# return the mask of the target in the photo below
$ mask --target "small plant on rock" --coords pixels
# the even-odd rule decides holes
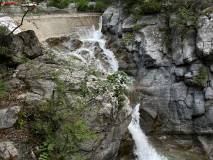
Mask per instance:
[[[198,71],[198,74],[192,82],[197,85],[200,86],[204,87],[205,85],[205,79],[207,75],[207,71],[204,69],[205,68],[201,66]]]
[[[122,45],[126,46],[131,45],[133,45],[134,42],[133,41],[134,38],[133,33],[127,32],[127,34],[126,32],[124,36],[121,40]]]

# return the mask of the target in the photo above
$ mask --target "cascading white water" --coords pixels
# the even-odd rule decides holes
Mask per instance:
[[[146,136],[141,129],[140,126],[139,122],[140,116],[139,110],[140,104],[137,104],[134,110],[133,110],[131,123],[130,123],[128,127],[129,131],[131,134],[135,143],[135,148],[134,153],[137,157],[137,160],[167,160],[167,158],[159,155],[154,148],[150,145]]]
[[[101,31],[102,27],[102,17],[100,17],[99,25],[99,29],[97,30],[96,30],[94,25],[90,30],[87,29],[80,32],[79,31],[79,35],[80,39],[83,43],[82,47],[77,50],[73,52],[70,52],[70,54],[75,56],[82,60],[84,62],[97,67],[99,69],[105,72],[112,73],[116,72],[118,69],[118,62],[115,57],[113,52],[108,49],[106,49],[105,44],[106,44],[106,40],[102,39],[103,35]]]
[[[10,17],[2,15],[2,17],[0,17],[0,26],[5,26],[6,27],[11,31],[17,27],[15,23]],[[17,34],[21,32],[19,28],[13,32],[15,33],[13,34]]]
[[[83,44],[80,48],[75,51],[68,53],[78,58],[87,64],[95,66],[103,71],[110,73],[116,72],[118,69],[118,62],[115,57],[113,52],[108,49],[105,48],[106,40],[103,39],[103,35],[101,31],[102,27],[102,18],[101,16],[99,23],[99,28],[97,31],[94,26],[90,29],[86,28],[81,28],[83,29],[78,32],[81,42],[82,40]],[[136,145],[136,148],[134,152],[137,157],[137,160],[166,160],[168,159],[164,157],[159,155],[155,150],[148,142],[147,138],[141,129],[139,123],[140,114],[139,113],[139,108],[140,104],[138,104],[135,108],[132,114],[132,120],[128,128],[130,132],[131,133]],[[96,52],[97,48],[101,49],[101,51]]]

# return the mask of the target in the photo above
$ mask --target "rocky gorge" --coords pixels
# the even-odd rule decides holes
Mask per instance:
[[[126,14],[121,7],[110,6],[103,14],[101,24],[97,32],[97,19],[98,15],[82,17],[82,24],[80,21],[76,28],[70,17],[66,21],[66,15],[61,18],[61,25],[50,26],[51,30],[59,30],[47,32],[44,28],[40,33],[38,28],[33,31],[24,31],[37,26],[47,19],[41,21],[36,17],[21,28],[24,32],[19,33],[10,37],[6,36],[0,36],[0,45],[9,48],[10,55],[0,55],[1,75],[6,81],[8,95],[2,101],[0,108],[0,138],[0,159],[37,159],[36,147],[27,142],[30,136],[27,125],[20,130],[20,116],[24,108],[29,109],[35,107],[38,102],[58,99],[55,73],[64,73],[58,76],[66,85],[69,91],[77,91],[80,83],[86,81],[86,85],[90,90],[101,88],[102,81],[106,80],[110,71],[117,67],[133,79],[133,86],[126,92],[126,96],[115,96],[109,91],[92,99],[92,108],[94,112],[90,114],[84,113],[87,124],[99,137],[99,141],[88,141],[83,143],[79,152],[88,159],[101,160],[125,160],[136,159],[133,154],[134,144],[131,136],[128,132],[127,128],[131,121],[131,113],[136,104],[140,103],[140,127],[149,138],[151,144],[162,154],[172,160],[187,159],[200,160],[213,159],[213,121],[212,117],[213,107],[213,65],[212,61],[213,15],[211,7],[204,10],[195,23],[198,27],[189,22],[183,28],[175,26],[177,15],[173,13],[169,15],[163,11],[159,13],[144,15],[135,22],[133,15]],[[74,95],[66,92],[67,106],[72,105],[76,99],[72,99]],[[92,70],[95,68],[102,69],[101,76]],[[100,39],[100,28],[104,37],[107,41]],[[117,60],[113,56],[109,56],[105,53],[111,54],[112,50]],[[136,29],[135,24],[140,24],[140,28]],[[70,34],[70,30],[74,31],[78,34]],[[92,38],[90,33],[98,34]],[[12,67],[13,71],[8,71],[8,67]],[[90,37],[79,36],[79,33]],[[91,29],[92,25],[96,26]],[[43,41],[42,45],[39,41]]]
[[[146,15],[134,22],[133,15],[126,15],[121,8],[109,7],[103,15],[103,31],[109,39],[108,47],[113,49],[119,60],[119,69],[124,71],[135,78],[135,84],[129,95],[131,103],[140,103],[141,120],[140,121],[141,127],[146,134],[150,136],[150,140],[154,137],[155,144],[158,140],[162,148],[166,147],[168,152],[174,148],[185,150],[186,148],[194,154],[204,154],[208,155],[208,159],[212,159],[213,147],[211,143],[212,135],[212,59],[212,35],[213,30],[212,25],[212,13],[200,16],[197,21],[198,29],[194,29],[189,22],[184,31],[179,28],[173,28],[174,19],[177,15],[172,14],[168,17],[165,13],[161,13],[152,15]],[[165,28],[169,28],[171,40],[170,49],[165,43],[165,39],[168,34]],[[122,55],[118,47],[122,47],[122,39],[126,39],[125,48],[126,52]],[[133,28],[135,24],[143,24],[138,31]],[[191,159],[206,159],[195,157]]]

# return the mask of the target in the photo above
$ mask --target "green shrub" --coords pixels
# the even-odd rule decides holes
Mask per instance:
[[[88,9],[88,5],[89,1],[81,0],[78,2],[77,1],[76,7],[77,11],[87,11]]]
[[[204,81],[207,76],[207,72],[204,68],[204,67],[201,66],[198,71],[198,74],[192,82],[196,85],[204,87],[205,85],[205,81]]]
[[[97,2],[95,6],[94,11],[99,12],[103,12],[107,9],[108,5],[105,3],[101,1],[99,2]]]
[[[160,2],[156,0],[143,0],[129,1],[125,0],[124,3],[125,4],[124,8],[124,12],[129,13],[133,13],[135,15],[147,14],[151,14],[160,12],[162,8],[164,3],[162,2]]]
[[[51,0],[48,5],[49,6],[53,6],[58,8],[61,9],[68,7],[69,3],[71,3],[75,1],[73,0]]]
[[[191,9],[183,8],[179,8],[177,13],[177,17],[173,19],[172,20],[172,26],[170,27],[177,29],[175,28],[180,28],[184,29],[183,28],[188,26],[189,23],[192,27],[197,28],[198,26],[196,24],[197,20],[199,17],[199,15],[192,10]]]
[[[124,36],[121,40],[121,44],[124,46],[133,45],[134,41],[133,43],[134,38],[133,33],[127,32],[127,34],[126,32]]]
[[[3,46],[0,46],[0,55],[2,55],[7,56],[8,48]]]
[[[6,91],[6,87],[2,79],[0,79],[0,100],[4,98],[5,96]]]
[[[3,26],[0,26],[0,35],[5,35],[6,34],[8,30],[7,27]]]
[[[143,24],[136,23],[133,27],[134,30],[137,31],[138,31],[143,28],[147,26],[148,24],[145,22],[141,23]]]
[[[172,49],[172,42],[171,35],[170,34],[166,34],[164,38],[164,41],[163,42],[166,46],[169,51],[173,50]]]

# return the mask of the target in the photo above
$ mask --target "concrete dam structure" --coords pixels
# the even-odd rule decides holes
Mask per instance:
[[[32,30],[34,30],[36,34],[40,41],[41,42],[42,42],[49,38],[53,37],[70,36],[77,31],[78,31],[79,27],[86,27],[86,28],[90,27],[94,25],[96,29],[98,28],[99,18],[102,15],[99,13],[74,13],[70,14],[64,14],[51,15],[33,16],[29,16],[25,18],[23,24],[20,28],[21,31]],[[17,25],[21,23],[21,18],[23,17],[14,17],[13,19],[16,23]]]

